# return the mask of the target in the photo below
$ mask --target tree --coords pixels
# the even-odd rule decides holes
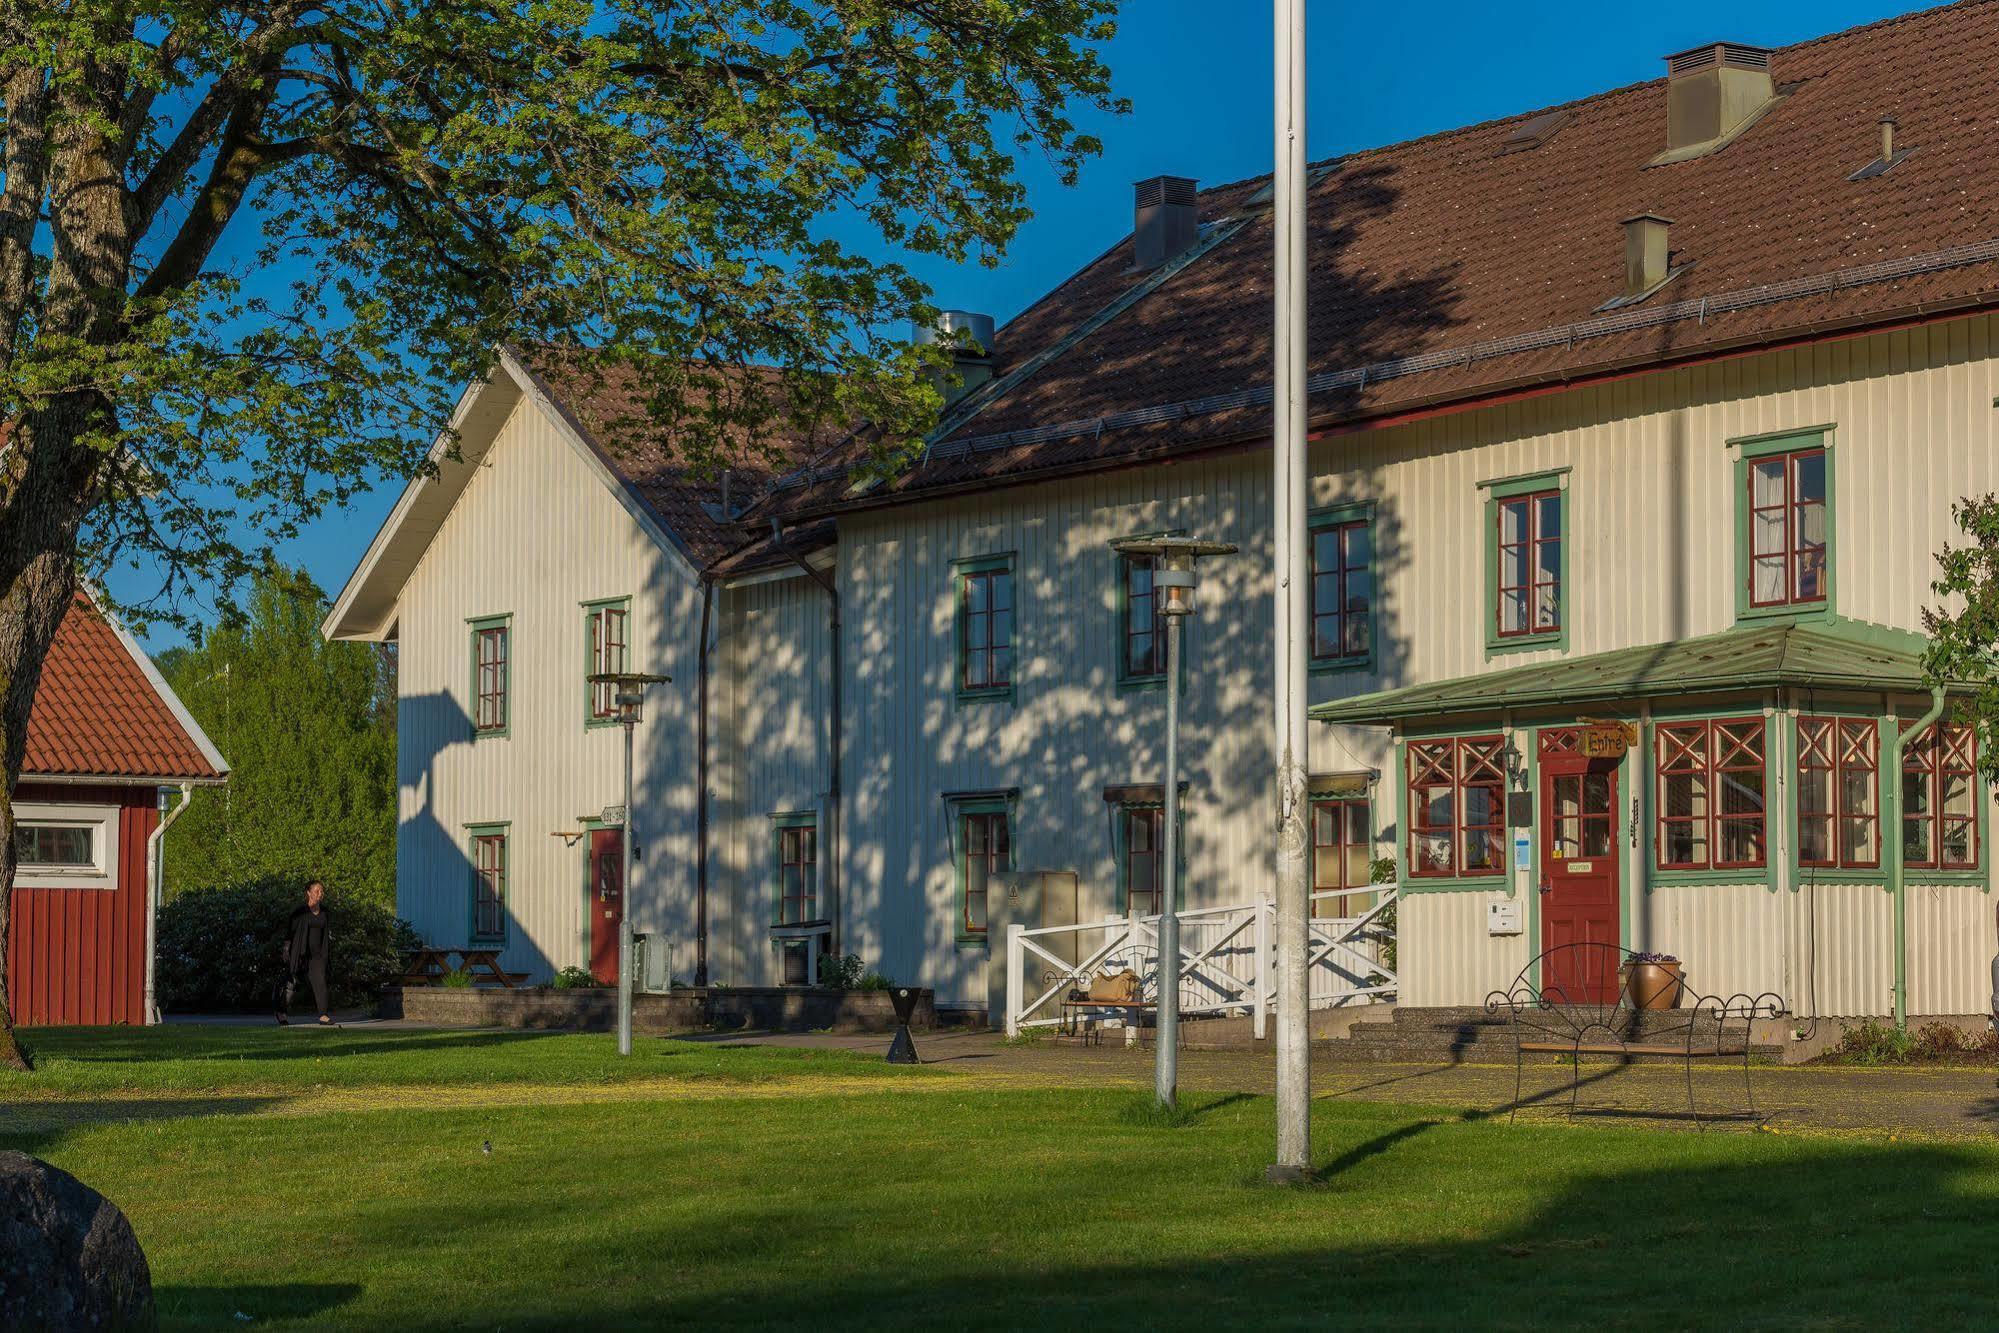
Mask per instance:
[[[1120,110],[1093,45],[1110,35],[1114,0],[5,0],[0,5],[0,526],[0,763],[10,801],[41,664],[81,566],[150,560],[164,570],[160,595],[126,612],[171,614],[188,586],[251,575],[274,545],[381,474],[416,473],[456,387],[482,374],[506,339],[597,346],[640,370],[645,410],[699,463],[721,435],[751,434],[776,415],[871,422],[885,462],[935,417],[937,395],[924,370],[942,361],[901,341],[908,322],[933,318],[926,291],[899,262],[862,256],[831,238],[829,221],[852,220],[902,251],[995,263],[1026,213],[1014,153],[1040,153],[1066,181],[1099,146],[1067,118],[1073,104]],[[0,803],[0,960],[4,960],[13,866],[11,803]],[[11,1028],[0,970],[0,1059],[20,1063]]]
[[[226,605],[218,623],[194,647],[161,659],[170,683],[233,766],[228,787],[200,790],[166,836],[166,884],[171,894],[267,879],[321,877],[348,897],[369,898],[393,909],[396,817],[395,734],[382,720],[378,655],[371,645],[325,641],[317,631],[328,604],[305,575],[274,567],[252,580],[246,611]]]
[[[1970,723],[1976,733],[1979,764],[1988,780],[1999,779],[1999,495],[1960,499],[1953,507],[1953,515],[1967,540],[1963,544],[1947,545],[1937,558],[1940,573],[1931,588],[1943,601],[1942,607],[1924,609],[1924,623],[1932,642],[1925,656],[1925,671],[1933,685],[1962,680],[1980,683],[1973,699],[1954,701],[1955,718]]]

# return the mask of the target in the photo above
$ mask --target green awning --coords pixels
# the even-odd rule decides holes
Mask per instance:
[[[1327,702],[1308,710],[1314,720],[1333,723],[1379,723],[1428,716],[1601,702],[1790,685],[1904,693],[1928,693],[1921,660],[1929,641],[1923,636],[1866,622],[1836,618],[1811,622],[1751,624],[1708,636],[1546,662]]]

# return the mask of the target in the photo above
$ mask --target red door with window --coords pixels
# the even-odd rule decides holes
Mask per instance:
[[[1619,931],[1619,858],[1617,852],[1617,760],[1587,760],[1572,751],[1549,753],[1562,746],[1562,736],[1545,736],[1541,761],[1541,860],[1540,899],[1543,951],[1558,950],[1543,963],[1542,992],[1554,1003],[1612,1003],[1616,999]],[[1571,944],[1603,946],[1561,950]]]
[[[617,959],[619,934],[624,915],[622,829],[594,829],[589,836],[589,857],[591,972],[600,983],[609,986],[617,983]]]

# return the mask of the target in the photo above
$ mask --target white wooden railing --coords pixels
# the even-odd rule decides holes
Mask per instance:
[[[1005,1026],[1009,1036],[1063,1022],[1062,1004],[1072,990],[1085,990],[1097,974],[1130,969],[1140,977],[1142,999],[1157,1002],[1158,917],[1113,917],[1073,925],[1033,928],[1012,924],[1007,932]],[[1254,903],[1181,912],[1180,1012],[1184,1017],[1249,1014],[1256,1037],[1263,1037],[1274,1005],[1274,902]],[[1398,899],[1394,886],[1382,886],[1373,905],[1359,916],[1310,920],[1307,966],[1311,1009],[1323,1009],[1377,1001],[1395,994],[1398,980],[1385,961],[1391,932],[1382,919]],[[1328,892],[1314,897],[1323,900],[1346,896]]]

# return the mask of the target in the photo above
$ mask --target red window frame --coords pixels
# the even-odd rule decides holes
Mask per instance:
[[[1406,853],[1411,875],[1420,878],[1481,878],[1501,875],[1504,870],[1506,772],[1503,737],[1494,735],[1408,742],[1406,797],[1410,828]],[[1452,864],[1441,869],[1427,863],[1419,850],[1426,840],[1448,839]],[[1430,804],[1418,792],[1448,787],[1449,821],[1432,821]],[[1468,793],[1484,792],[1486,818],[1474,824],[1466,820]],[[1472,853],[1476,847],[1482,859],[1473,866]]]
[[[478,687],[475,702],[475,729],[480,732],[503,730],[507,725],[507,677],[509,644],[507,625],[482,627],[476,631],[476,657],[478,673]]]
[[[1814,506],[1823,511],[1830,500],[1830,465],[1823,445],[1810,448],[1770,454],[1748,460],[1746,472],[1749,550],[1746,565],[1748,603],[1753,607],[1824,604],[1829,592],[1831,550],[1829,528],[1822,517],[1822,529],[1828,533],[1826,543],[1815,548],[1802,543],[1805,512]],[[1756,573],[1759,560],[1781,558],[1784,563],[1784,593],[1777,598],[1758,598]],[[1774,463],[1784,467],[1783,500],[1772,504],[1758,505],[1756,487],[1759,470]],[[1811,457],[1821,460],[1820,497],[1816,500],[1799,500],[1798,483],[1800,464]],[[1757,546],[1759,516],[1778,514],[1782,533],[1777,547],[1763,550]],[[1809,597],[1800,593],[1802,575],[1809,562],[1815,562],[1818,591]]]
[[[778,921],[780,925],[791,925],[816,920],[817,886],[817,824],[805,823],[783,826],[778,829]]]
[[[1312,918],[1344,918],[1350,915],[1352,897],[1369,889],[1372,881],[1373,842],[1370,803],[1366,798],[1319,796],[1310,801],[1312,849]],[[1365,851],[1359,883],[1352,882],[1351,865],[1356,848]],[[1340,897],[1320,897],[1328,893],[1340,893]]]
[[[1767,868],[1769,792],[1767,778],[1768,728],[1762,717],[1740,717],[1656,724],[1654,735],[1654,864],[1660,871],[1759,869]],[[1664,794],[1669,778],[1697,777],[1701,780],[1705,806],[1701,814],[1669,815]],[[1754,774],[1763,806],[1759,810],[1727,812],[1724,792],[1731,774]],[[1706,854],[1697,860],[1668,860],[1668,831],[1679,825],[1699,829]],[[1751,859],[1728,859],[1722,855],[1731,828],[1754,828],[1752,840],[1757,852]]]
[[[1904,797],[1903,812],[1904,864],[1906,868],[1954,871],[1973,870],[1979,865],[1981,852],[1978,823],[1977,735],[1969,724],[1938,724],[1905,740],[1903,768]],[[1969,810],[1960,816],[1944,813],[1945,782],[1954,777],[1963,778],[1969,795]],[[1962,828],[1969,854],[1967,859],[1944,857],[1945,834],[1952,828]],[[1910,827],[1922,826],[1927,854],[1921,857],[1908,857]],[[1926,808],[1911,815],[1908,797],[1912,779],[1922,785]],[[1943,747],[1936,744],[1941,733]]]
[[[1798,865],[1809,868],[1871,870],[1881,866],[1881,838],[1878,724],[1875,719],[1829,716],[1801,716],[1798,720]],[[1830,809],[1806,809],[1807,773],[1827,773]],[[1846,802],[1849,775],[1864,772],[1872,799],[1865,812],[1850,809]],[[1828,857],[1807,857],[1805,850],[1806,820],[1823,821]],[[1864,859],[1855,853],[1855,825],[1871,829],[1872,857]]]
[[[1011,683],[1011,630],[1012,624],[1011,569],[1001,568],[964,572],[959,575],[959,621],[961,628],[961,689],[1002,689]],[[974,607],[973,592],[975,585],[984,590],[983,606]]]
[[[1311,530],[1313,567],[1310,593],[1313,634],[1310,655],[1314,662],[1349,661],[1366,657],[1371,649],[1374,559],[1371,520],[1364,518],[1345,522],[1322,524]],[[1356,534],[1368,539],[1365,559],[1355,560],[1353,548]],[[1366,578],[1366,591],[1355,606],[1354,584],[1360,578]],[[1322,565],[1319,555],[1324,545],[1332,547],[1333,563]],[[1358,624],[1357,646],[1350,646],[1349,635]]]
[[[1148,556],[1121,556],[1123,585],[1124,615],[1121,638],[1121,662],[1124,678],[1135,679],[1163,675],[1166,668],[1166,629],[1163,605],[1152,579],[1157,566],[1156,558]],[[1148,646],[1142,653],[1135,651],[1135,643],[1146,639]],[[1138,575],[1145,575],[1143,592],[1137,590]],[[1149,624],[1149,629],[1135,628],[1142,623]]]
[[[590,613],[591,659],[593,675],[625,671],[627,666],[627,649],[628,607],[619,605],[597,607]],[[617,715],[616,686],[609,682],[593,682],[591,686],[591,719],[596,720],[614,719]]]
[[[1494,610],[1496,635],[1501,638],[1522,638],[1561,631],[1561,551],[1566,504],[1563,492],[1557,488],[1497,499],[1494,503],[1494,537],[1497,560]],[[1518,593],[1522,600],[1523,624],[1509,629],[1506,622],[1507,594]],[[1522,510],[1521,541],[1506,541],[1506,519],[1510,509]],[[1551,535],[1542,530],[1542,501],[1553,499],[1556,505],[1556,531]],[[1510,555],[1524,557],[1525,582],[1509,582]],[[1547,546],[1556,546],[1553,577],[1543,578],[1542,551]],[[1541,590],[1550,590],[1545,622],[1542,615]]]
[[[477,835],[474,839],[475,893],[473,916],[473,934],[478,939],[498,939],[504,934],[504,908],[507,874],[507,839],[505,833]]]
[[[1009,869],[1011,863],[1009,817],[1004,811],[980,811],[961,814],[961,843],[964,859],[964,886],[960,926],[961,934],[986,935],[992,875]],[[974,899],[979,910],[973,911]]]

